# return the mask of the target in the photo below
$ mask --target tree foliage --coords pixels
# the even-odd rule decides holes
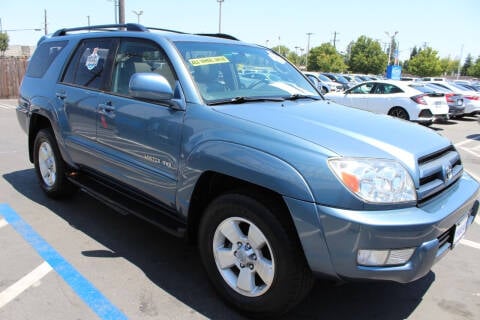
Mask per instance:
[[[6,50],[7,50],[9,42],[9,38],[7,33],[0,33],[0,51],[2,54],[3,55]]]
[[[289,48],[283,45],[279,45],[271,48],[272,50],[285,57],[287,57],[291,51],[290,50]]]
[[[343,57],[338,53],[336,49],[331,43],[325,43],[317,47],[312,48],[308,54],[307,70],[314,71],[321,71],[342,72],[346,71],[348,67],[345,63]]]
[[[379,74],[384,72],[387,64],[388,56],[383,52],[379,42],[365,36],[360,36],[357,40],[349,45],[348,59],[347,61],[350,71],[355,73],[374,74]]]
[[[438,52],[429,47],[425,47],[415,56],[409,61],[408,66],[408,72],[421,77],[428,76],[437,76],[441,75],[442,71],[442,67],[438,56]]]
[[[468,76],[477,77],[477,78],[480,77],[480,56],[478,56],[476,60],[467,70],[467,74]]]
[[[466,58],[462,68],[461,70],[461,74],[462,76],[466,76],[470,67],[473,65],[473,58],[471,54],[468,54]]]
[[[440,59],[440,63],[442,70],[442,74],[445,75],[454,75],[457,73],[460,62],[457,58],[457,60],[452,60],[449,56],[448,58],[444,58]]]

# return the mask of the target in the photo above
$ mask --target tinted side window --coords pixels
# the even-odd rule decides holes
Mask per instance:
[[[122,40],[116,54],[113,69],[111,91],[123,95],[129,95],[129,83],[131,76],[135,73],[156,73],[165,77],[172,87],[174,87],[176,78],[172,68],[163,50],[156,44],[150,41],[129,39],[130,40]]]
[[[39,45],[35,52],[30,61],[26,72],[26,76],[37,78],[41,78],[45,73],[58,55],[61,52],[68,42],[69,41],[52,41],[54,42],[43,43]]]
[[[374,85],[374,83],[365,83],[367,84],[363,84],[356,87],[351,90],[350,93],[357,94],[369,94],[372,89]]]
[[[62,81],[70,84],[97,89],[104,89],[106,85],[106,81],[109,77],[112,62],[114,47],[114,43],[113,39],[90,39],[82,42],[77,49],[67,68]]]

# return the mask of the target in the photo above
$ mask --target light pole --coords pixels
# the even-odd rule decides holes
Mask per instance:
[[[391,38],[390,44],[388,57],[388,61],[387,66],[389,66],[391,61],[391,58],[393,47],[395,44],[395,37],[398,33],[398,31],[395,31],[393,35],[389,35],[391,34],[389,32],[385,32],[386,35],[390,38]]]
[[[143,13],[143,10],[136,11],[134,10],[132,11],[136,16],[137,14],[137,23],[140,24],[140,17]]]
[[[222,2],[223,4],[224,0],[217,0],[217,1],[219,4],[219,18],[218,33],[221,33],[221,16]]]
[[[120,0],[108,0],[106,1],[113,2],[114,6],[114,10],[115,24],[118,24],[118,11],[119,3],[118,1]]]
[[[310,38],[312,34],[313,36],[313,33],[311,32],[310,32],[306,33],[306,34],[308,38],[307,44],[306,55],[306,66],[308,66],[308,59],[310,48]]]

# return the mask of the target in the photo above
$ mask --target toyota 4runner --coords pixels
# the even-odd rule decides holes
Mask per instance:
[[[63,29],[41,39],[21,85],[17,114],[20,125],[27,134],[30,161],[34,163],[40,186],[48,196],[56,198],[68,196],[81,189],[123,213],[135,214],[177,236],[187,238],[197,244],[204,267],[214,287],[227,302],[251,316],[272,316],[286,312],[306,296],[315,278],[389,280],[404,283],[423,277],[439,259],[457,244],[478,212],[479,183],[465,172],[459,154],[451,142],[429,129],[387,116],[377,115],[326,101],[305,76],[281,56],[265,47],[244,43],[228,35],[198,35],[145,27],[136,23]]]

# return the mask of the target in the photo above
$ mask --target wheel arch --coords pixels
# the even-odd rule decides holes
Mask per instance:
[[[397,117],[393,114],[394,109],[395,110],[402,110],[408,115],[408,119],[404,119],[407,120],[409,120],[413,118],[414,118],[409,112],[407,108],[404,107],[399,105],[394,105],[396,106],[393,106],[389,109],[387,114],[391,116]]]
[[[244,146],[232,143],[217,141],[213,143],[207,143],[196,149],[187,159],[185,168],[179,176],[183,178],[178,189],[177,200],[179,211],[187,213],[188,239],[196,239],[196,230],[206,207],[213,199],[221,194],[235,190],[240,190],[254,194],[261,194],[275,199],[282,204],[283,212],[288,213],[288,221],[293,226],[293,217],[282,196],[291,197],[314,203],[313,196],[306,182],[298,171],[286,162],[269,154]]]

